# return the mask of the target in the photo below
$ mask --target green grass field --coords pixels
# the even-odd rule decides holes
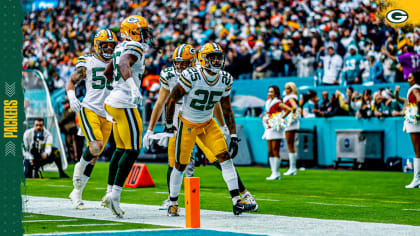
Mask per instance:
[[[281,181],[266,181],[265,179],[270,173],[269,168],[247,167],[238,167],[237,169],[245,185],[255,196],[259,205],[259,210],[256,214],[267,214],[316,218],[321,219],[329,219],[352,220],[356,221],[403,224],[420,226],[420,189],[405,189],[404,185],[409,183],[412,178],[412,174],[397,172],[389,172],[326,170],[312,170],[300,171],[297,176],[282,176]],[[220,171],[212,166],[196,168],[195,176],[200,177],[201,193],[201,208],[210,210],[231,211],[232,202]],[[146,164],[156,184],[155,188],[140,188],[122,192],[121,202],[154,205],[160,205],[167,195],[162,192],[167,192],[166,177],[167,166],[163,164]],[[43,196],[67,198],[72,189],[71,179],[59,179],[56,172],[44,172],[44,179],[27,179],[25,185],[22,185],[22,194],[36,196]],[[92,176],[82,195],[85,200],[100,201],[105,193],[108,163],[97,163],[93,171]],[[72,175],[73,165],[70,165],[66,173]],[[184,207],[182,194],[179,199],[180,207]],[[24,222],[25,227],[29,224]]]
[[[23,219],[25,233],[30,234],[38,234],[56,232],[78,232],[99,231],[122,230],[156,229],[159,228],[172,228],[170,227],[158,226],[152,225],[133,223],[118,222],[101,220],[81,219],[69,217],[55,216],[29,213],[25,213]]]

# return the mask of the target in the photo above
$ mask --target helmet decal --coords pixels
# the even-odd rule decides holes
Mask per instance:
[[[134,17],[131,17],[127,19],[127,22],[130,23],[135,23],[139,21],[138,18]]]

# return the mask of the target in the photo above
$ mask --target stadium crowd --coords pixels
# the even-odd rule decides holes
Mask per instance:
[[[221,44],[226,53],[225,69],[238,79],[243,79],[285,76],[316,76],[319,84],[346,84],[370,82],[376,83],[402,81],[409,74],[400,70],[407,66],[398,62],[397,55],[414,51],[416,56],[420,51],[420,29],[416,28],[411,32],[397,31],[375,16],[378,6],[374,1],[364,0],[346,0],[338,2],[330,0],[260,1],[191,1],[190,6],[184,1],[145,1],[137,4],[132,1],[66,1],[60,2],[58,8],[28,13],[23,23],[24,42],[23,47],[23,68],[39,68],[49,81],[50,90],[63,87],[72,72],[78,56],[91,52],[91,43],[95,31],[106,27],[118,32],[118,24],[123,18],[132,13],[137,13],[149,20],[153,28],[157,47],[149,51],[146,74],[158,75],[161,69],[171,64],[171,53],[179,43],[188,41],[197,47],[204,42],[212,40]],[[415,65],[419,69],[418,59]]]

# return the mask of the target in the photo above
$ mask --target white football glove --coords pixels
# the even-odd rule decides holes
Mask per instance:
[[[134,81],[132,77],[131,77],[126,80],[126,81],[129,86],[131,90],[131,102],[135,104],[142,105],[142,101],[143,99],[138,87],[136,86]]]
[[[70,104],[71,109],[76,113],[80,112],[81,108],[81,104],[79,100],[77,98],[74,90],[69,90],[68,89],[67,94]]]
[[[167,147],[168,145],[169,137],[162,137],[160,140],[159,138],[158,145],[162,147]]]
[[[225,140],[227,140],[230,135],[230,132],[227,126],[226,125],[222,127],[221,128],[222,132],[224,136]]]
[[[143,139],[143,148],[150,149],[150,147],[153,141],[152,137],[151,137],[154,133],[153,131],[149,130],[148,130],[144,136]]]

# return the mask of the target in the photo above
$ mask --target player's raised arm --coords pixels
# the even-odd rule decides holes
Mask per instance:
[[[175,106],[176,102],[180,100],[187,92],[185,90],[182,86],[182,85],[178,83],[174,88],[171,93],[169,99],[167,103],[166,116],[166,127],[170,129],[173,124],[173,117],[175,110]]]
[[[77,84],[81,80],[86,78],[86,67],[82,66],[80,66],[75,69],[75,70],[71,75],[67,83],[66,84],[66,90],[70,104],[71,109],[75,112],[77,113],[79,112],[81,108],[81,104],[79,100],[77,98],[75,94],[75,84]]]

